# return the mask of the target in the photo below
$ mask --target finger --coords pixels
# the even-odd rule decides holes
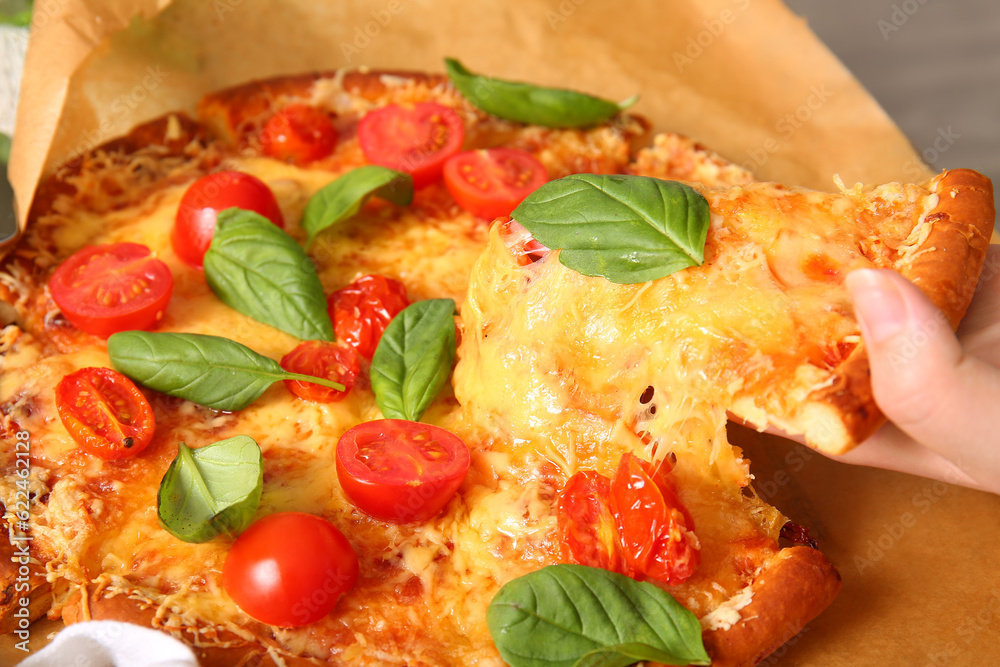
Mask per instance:
[[[911,437],[957,465],[974,478],[995,489],[1000,481],[1000,446],[996,446],[1000,426],[992,416],[1000,402],[1000,370],[964,354],[945,317],[918,289],[894,271],[862,269],[849,274],[847,281],[869,356],[875,400],[886,416]]]
[[[984,486],[972,477],[958,465],[915,441],[892,423],[886,423],[875,434],[857,447],[845,453],[830,458],[846,463],[902,472],[942,481],[957,485],[986,490]]]

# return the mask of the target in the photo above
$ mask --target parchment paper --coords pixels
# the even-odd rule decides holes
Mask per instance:
[[[578,89],[614,99],[642,94],[635,111],[648,117],[657,129],[686,133],[766,179],[830,190],[836,172],[847,182],[920,181],[930,174],[891,120],[800,20],[776,0],[716,0],[620,3],[603,0],[527,0],[491,3],[456,0],[371,0],[363,2],[279,0],[40,0],[28,56],[10,171],[22,226],[39,176],[71,156],[172,109],[192,109],[201,95],[217,88],[278,74],[350,66],[442,71],[442,56],[457,56],[472,70],[503,77]],[[733,427],[731,437],[749,453],[762,495],[798,522],[812,526],[824,551],[839,567],[845,587],[834,605],[767,661],[770,665],[1000,665],[1000,498],[910,476],[843,465],[785,441]],[[45,634],[40,629],[31,645],[40,646]]]

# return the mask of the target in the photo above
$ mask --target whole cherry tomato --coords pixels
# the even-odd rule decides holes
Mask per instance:
[[[201,269],[205,253],[208,249],[214,234],[217,215],[223,210],[233,207],[253,211],[267,218],[279,227],[284,227],[284,219],[273,193],[263,181],[252,175],[236,171],[219,171],[207,175],[195,181],[183,195],[178,208],[171,237],[172,246],[177,255],[190,266]]]
[[[87,367],[65,376],[56,387],[56,407],[61,420],[70,435],[84,450],[103,459],[110,460],[133,456],[143,451],[152,439],[155,429],[155,418],[150,404],[132,381],[112,369],[97,367]]]
[[[366,158],[372,163],[407,173],[412,176],[414,189],[426,186],[440,179],[445,161],[461,149],[464,139],[465,130],[463,121],[453,109],[437,103],[422,102],[409,106],[391,104],[370,112],[359,121],[357,132],[360,147]]]
[[[337,143],[338,135],[329,116],[319,109],[305,104],[289,104],[276,113],[265,123],[260,136],[263,152],[269,156],[298,165],[304,165],[330,155]]]
[[[243,611],[258,621],[279,627],[296,627],[315,622],[332,611],[341,597],[355,585],[359,572],[358,558],[346,537],[331,523],[322,517],[299,512],[279,512],[257,520],[235,540],[223,566],[222,583],[228,594]]]
[[[172,295],[173,283],[172,273],[166,264],[152,255],[150,249],[144,245],[123,242],[106,245],[88,246],[75,253],[58,266],[49,281],[50,293],[66,319],[82,331],[105,338],[118,331],[151,328],[162,316]]]
[[[328,296],[328,312],[334,326],[336,339],[353,347],[360,356],[370,361],[381,337],[392,318],[409,305],[405,287],[398,281],[379,275],[367,275],[359,278],[347,286]]]
[[[342,344],[322,341],[304,341],[283,357],[280,362],[281,367],[288,372],[315,376],[338,382],[346,388],[341,391],[314,383],[297,380],[284,380],[286,387],[295,395],[306,400],[325,403],[341,401],[348,394],[361,370],[357,354],[353,349]]]
[[[557,506],[557,519],[564,561],[619,572],[625,572],[615,522],[609,504],[611,480],[595,471],[579,471],[569,479],[560,494]]]
[[[340,483],[347,497],[364,512],[378,519],[400,523],[426,520],[438,514],[455,494],[465,477],[470,463],[469,449],[460,438],[446,429],[425,423],[388,419],[361,423],[344,433],[337,445],[337,472]]]
[[[623,456],[611,485],[610,507],[617,525],[629,576],[644,575],[670,585],[682,584],[694,573],[700,562],[700,544],[694,532],[693,522],[672,490],[656,483],[640,460],[628,452]]]

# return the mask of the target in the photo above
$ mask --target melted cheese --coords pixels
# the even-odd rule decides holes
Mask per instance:
[[[143,600],[156,608],[155,625],[205,645],[218,645],[221,631],[265,644],[273,653],[371,662],[500,664],[484,621],[487,604],[501,583],[555,560],[554,481],[539,477],[534,459],[507,450],[507,443],[481,437],[466,425],[449,390],[444,391],[424,417],[462,434],[473,451],[474,470],[445,513],[425,524],[394,526],[367,518],[347,501],[337,481],[334,453],[338,438],[349,426],[381,416],[369,389],[361,384],[341,403],[321,405],[297,399],[278,382],[250,407],[236,414],[224,414],[149,392],[158,425],[153,442],[137,461],[106,463],[80,452],[57,418],[52,389],[65,374],[83,366],[109,366],[104,345],[88,337],[68,336],[42,286],[14,264],[0,277],[19,318],[38,335],[19,334],[19,343],[0,349],[0,406],[5,428],[30,430],[35,468],[52,477],[45,503],[33,508],[34,545],[47,561],[58,609],[75,589],[99,590]],[[159,527],[155,509],[156,489],[180,441],[196,448],[240,433],[252,436],[264,451],[264,490],[258,516],[289,509],[329,517],[348,537],[361,559],[361,581],[330,616],[307,628],[275,631],[273,638],[261,636],[221,588],[220,573],[230,542],[221,538],[202,544],[181,543]],[[126,241],[144,243],[173,270],[174,294],[157,330],[225,335],[277,360],[299,341],[222,305],[206,286],[203,275],[183,264],[170,247],[170,232],[181,196],[201,167],[200,161],[164,163],[143,154],[142,169],[108,156],[89,158],[81,174],[71,177],[78,196],[56,198],[51,212],[28,229],[26,250],[40,275],[84,244]],[[464,301],[469,274],[488,237],[488,225],[459,210],[440,183],[418,191],[411,206],[400,208],[374,199],[359,216],[321,234],[309,250],[327,294],[365,273],[378,273],[402,280],[412,300],[434,297]],[[505,143],[535,151],[554,177],[577,170],[622,170],[628,158],[628,139],[636,128],[602,127],[586,131],[529,128],[489,118],[452,96],[466,122],[468,148]],[[212,167],[236,169],[257,175],[274,190],[286,221],[286,230],[304,245],[300,219],[309,197],[344,171],[364,163],[355,138],[348,132],[335,154],[315,169],[301,169],[255,156],[219,155]],[[369,107],[339,89],[337,81],[324,81],[313,90],[316,101],[336,106],[339,114],[364,113]],[[427,98],[428,90],[400,84],[388,94],[393,101]],[[0,458],[0,498],[13,489],[12,461]],[[138,179],[149,172],[165,179],[157,187]],[[112,203],[100,199],[108,183],[118,194]],[[125,205],[131,186],[143,195]],[[43,319],[31,317],[37,307],[50,308]]]
[[[440,184],[419,191],[407,209],[374,200],[355,219],[322,233],[310,250],[328,294],[365,272],[402,279],[412,299],[447,296],[461,303],[462,341],[452,394],[444,391],[426,417],[461,434],[472,450],[472,468],[459,493],[441,515],[423,524],[389,525],[366,517],[347,501],[336,478],[335,444],[347,427],[380,416],[370,390],[358,385],[343,403],[319,405],[296,399],[278,382],[248,409],[231,416],[152,394],[158,434],[138,461],[108,464],[78,451],[57,418],[51,388],[67,373],[79,367],[109,365],[104,346],[90,338],[60,339],[55,311],[32,320],[32,299],[48,308],[43,286],[15,270],[1,277],[14,307],[36,330],[0,347],[0,406],[4,430],[29,429],[40,490],[48,489],[48,500],[34,509],[36,546],[45,556],[62,605],[72,588],[100,589],[142,599],[157,607],[155,624],[171,632],[194,631],[198,643],[218,645],[221,630],[265,644],[273,653],[373,663],[500,664],[484,621],[488,601],[504,582],[560,559],[554,505],[567,476],[588,468],[610,475],[624,451],[655,459],[673,455],[680,497],[694,516],[702,549],[702,567],[689,582],[671,591],[713,628],[737,621],[754,568],[738,560],[756,549],[770,550],[782,516],[744,490],[750,479],[747,463],[725,439],[726,410],[737,404],[763,421],[802,400],[801,389],[827,381],[822,343],[858,333],[841,300],[821,297],[817,282],[866,261],[855,240],[830,222],[866,205],[857,194],[839,198],[752,188],[708,194],[713,212],[707,264],[646,285],[619,286],[573,273],[558,263],[556,253],[529,267],[518,266],[488,225],[458,210]],[[329,616],[306,628],[277,630],[265,638],[221,589],[220,572],[229,544],[224,538],[198,545],[181,543],[157,526],[155,492],[180,440],[199,447],[238,434],[251,435],[264,450],[264,490],[259,515],[290,509],[328,517],[347,535],[361,560],[361,580]],[[175,273],[175,292],[158,330],[222,334],[276,359],[295,346],[296,339],[226,308],[170,248],[169,234],[181,195],[202,165],[154,163],[167,185],[147,190],[128,205],[128,180],[146,172],[118,165],[114,205],[98,206],[109,167],[75,176],[78,198],[63,197],[27,236],[38,275],[85,244],[127,240],[147,244]],[[575,171],[621,170],[627,161],[629,132],[613,125],[583,131],[528,128],[486,117],[448,92],[392,81],[387,100],[437,99],[458,108],[467,125],[467,148],[502,143],[534,150],[554,177]],[[221,167],[253,172],[275,191],[292,237],[306,241],[298,220],[311,194],[364,159],[350,134],[321,168],[300,169],[263,158],[220,155]],[[338,78],[319,81],[310,101],[356,117],[372,106],[344,91]],[[709,156],[696,161],[705,180],[746,182],[749,176]],[[0,498],[10,498],[12,465],[9,452],[0,461]],[[785,353],[815,339],[822,342],[806,361]],[[886,190],[884,201],[913,200],[913,191]],[[792,371],[791,388],[769,386]],[[807,208],[814,217],[793,218]]]

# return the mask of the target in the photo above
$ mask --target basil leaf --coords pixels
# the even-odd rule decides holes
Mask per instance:
[[[241,410],[251,404],[275,381],[287,379],[303,380],[342,390],[344,385],[321,378],[285,372],[276,361],[261,355],[241,344],[225,338],[198,334],[125,331],[111,335],[107,343],[111,364],[118,371],[151,389],[215,409],[229,411]]]
[[[413,200],[413,178],[408,174],[377,165],[368,165],[353,169],[322,188],[311,197],[304,211],[302,226],[309,235],[307,245],[311,244],[317,233],[331,226],[355,216],[372,196],[380,197],[400,206],[406,206]]]
[[[457,60],[446,57],[445,64],[447,74],[455,88],[474,105],[486,112],[505,119],[550,127],[580,127],[601,123],[638,101],[638,96],[631,97],[619,104],[586,94],[569,90],[549,88],[477,75],[469,71]]]
[[[260,501],[263,484],[263,457],[259,445],[251,437],[240,435],[193,450],[180,442],[177,455],[161,481],[158,494],[158,517],[161,526],[181,541],[198,543],[207,541],[222,533],[233,536],[243,531],[252,521]]]
[[[576,174],[545,184],[527,196],[511,215],[545,246],[560,249],[559,258],[564,265],[586,275],[604,277],[617,284],[636,284],[659,278],[704,261],[704,250],[710,219],[708,203],[702,195],[686,184],[641,176]]]
[[[503,659],[513,667],[557,667],[626,665],[641,660],[651,660],[674,665],[709,665],[710,659],[704,648],[698,619],[661,588],[605,570],[577,565],[562,564],[546,567],[507,583],[494,597],[487,611],[487,621],[493,640]]]
[[[455,354],[456,343],[454,318],[455,304],[452,299],[432,299],[413,303],[395,316],[386,328],[373,356],[370,372],[370,380],[377,404],[385,417],[418,421],[447,380]]]
[[[205,278],[212,290],[227,305],[252,318],[304,340],[334,340],[334,334],[325,296],[314,265],[302,248],[291,236],[259,214],[231,207],[218,214],[214,236],[204,259]]]

